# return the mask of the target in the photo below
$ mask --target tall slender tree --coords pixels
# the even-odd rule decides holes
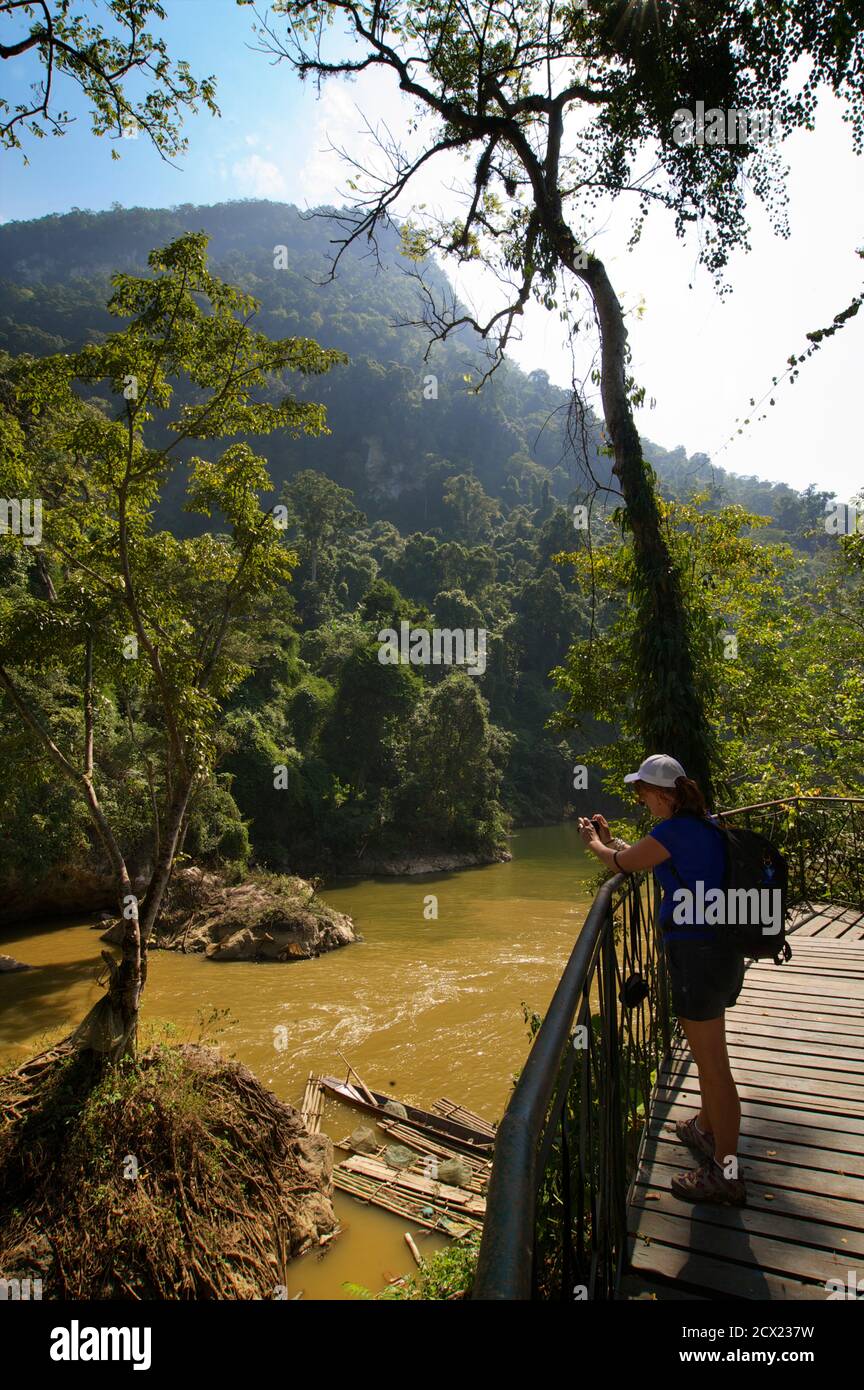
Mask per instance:
[[[421,8],[401,0],[277,0],[255,26],[262,48],[318,79],[388,70],[419,113],[407,126],[415,145],[409,152],[389,132],[376,136],[390,172],[365,169],[352,155],[354,206],[334,215],[343,230],[330,274],[349,245],[391,221],[391,209],[435,156],[457,153],[474,163],[461,217],[412,216],[401,229],[405,251],[419,261],[433,250],[490,267],[505,287],[506,300],[482,322],[455,301],[439,303],[418,270],[424,321],[434,341],[470,324],[490,343],[491,372],[500,361],[530,297],[572,321],[573,301],[582,289],[600,332],[599,386],[615,476],[625,504],[619,515],[631,537],[636,565],[635,661],[641,693],[639,721],[645,747],[673,752],[712,795],[716,745],[699,684],[681,581],[660,519],[653,471],[644,459],[632,409],[645,395],[630,376],[626,317],[592,233],[599,212],[630,202],[635,240],[652,205],[672,210],[679,235],[695,222],[702,228],[701,259],[719,277],[731,247],[747,246],[747,181],[785,234],[782,170],[763,118],[772,113],[781,131],[811,123],[819,84],[826,81],[848,102],[857,149],[862,135],[861,22],[853,5],[827,6],[796,0],[736,0],[721,7],[704,0],[433,0]],[[802,56],[810,65],[804,84],[795,85],[793,69]],[[723,118],[699,125],[697,104]],[[574,393],[574,426],[585,415],[578,391]]]
[[[286,395],[274,400],[272,384],[285,373],[322,374],[345,355],[305,339],[271,340],[250,325],[258,303],[208,271],[205,234],[189,233],[150,255],[151,276],[114,275],[110,311],[130,320],[126,327],[78,353],[10,362],[0,403],[0,435],[8,444],[0,485],[39,503],[42,535],[8,535],[3,542],[30,551],[41,581],[26,601],[0,596],[0,692],[32,734],[35,748],[82,796],[113,874],[124,928],[120,966],[106,953],[110,987],[78,1031],[78,1043],[116,1059],[134,1047],[141,993],[146,979],[146,950],[176,858],[191,795],[212,773],[224,701],[249,672],[238,630],[261,598],[289,578],[296,558],[259,494],[273,488],[265,461],[235,437],[285,429],[295,437],[325,430],[324,407]],[[148,702],[165,734],[159,786],[152,785],[151,870],[140,904],[120,836],[105,809],[99,786],[111,773],[100,766],[100,707],[132,688]],[[188,461],[187,507],[219,522],[220,532],[182,541],[152,528],[152,510],[162,487],[190,444],[202,450]],[[56,668],[79,674],[79,736],[68,736],[68,719],[54,729],[39,694]],[[75,383],[108,387],[118,404],[113,415],[81,401]],[[167,420],[178,380],[184,384],[185,403]],[[218,454],[210,442],[235,438]]]

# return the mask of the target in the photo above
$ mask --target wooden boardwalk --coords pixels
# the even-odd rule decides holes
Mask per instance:
[[[621,1283],[620,1298],[826,1299],[828,1278],[847,1283],[850,1270],[864,1278],[864,912],[818,903],[798,911],[789,929],[793,958],[781,968],[765,961],[749,964],[738,1004],[725,1015],[729,1053],[742,1105],[740,1155],[749,1204],[740,1209],[682,1202],[669,1191],[672,1174],[694,1167],[698,1159],[676,1138],[673,1121],[693,1115],[699,1107],[698,1083],[686,1043],[678,1042],[653,1091],[649,1122],[628,1200],[628,1271]]]

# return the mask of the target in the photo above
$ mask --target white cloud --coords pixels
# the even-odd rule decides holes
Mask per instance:
[[[357,195],[347,188],[347,179],[355,179],[367,192],[380,186],[337,152],[343,149],[355,162],[390,183],[394,168],[385,150],[395,144],[409,153],[424,149],[423,135],[432,122],[424,115],[419,133],[409,132],[406,125],[415,113],[413,104],[400,90],[393,74],[386,72],[363,72],[350,82],[326,82],[312,108],[313,125],[306,158],[292,179],[292,186],[312,207],[324,203],[353,204]],[[406,216],[412,204],[427,201],[454,213],[462,201],[447,190],[446,182],[466,175],[458,156],[442,154],[421,168],[411,179],[405,195],[392,208],[397,216]]]
[[[792,232],[788,241],[773,236],[764,212],[750,195],[753,252],[733,254],[729,277],[736,293],[720,300],[705,272],[696,268],[695,236],[679,242],[662,212],[650,219],[641,243],[631,251],[626,244],[630,228],[624,200],[597,211],[592,224],[599,236],[591,244],[603,257],[620,298],[631,308],[644,296],[648,306],[643,320],[628,315],[635,375],[658,405],[638,412],[638,427],[658,444],[707,452],[724,468],[805,487],[811,480],[849,496],[860,483],[860,456],[854,424],[863,322],[853,322],[804,367],[793,391],[786,382],[773,394],[770,378],[783,372],[790,353],[804,350],[806,332],[829,323],[860,288],[860,261],[856,258],[864,201],[857,163],[838,109],[825,102],[816,133],[797,132],[782,149],[792,168],[788,184]],[[290,200],[313,207],[325,203],[356,205],[359,195],[346,187],[352,177],[368,192],[375,186],[331,147],[344,148],[353,160],[390,182],[393,171],[372,132],[417,154],[428,126],[409,130],[416,106],[399,90],[392,74],[367,71],[351,82],[331,81],[295,115],[310,137],[289,166]],[[417,217],[464,214],[473,167],[446,153],[423,164],[391,211],[404,218],[414,203],[427,205]],[[571,377],[571,342],[559,319],[531,300],[511,339],[510,352],[526,370],[542,364],[555,382],[566,387]],[[451,258],[444,263],[457,292],[483,319],[503,306],[502,285],[475,264],[459,266]],[[598,343],[590,328],[573,342],[579,379],[596,363]],[[774,394],[777,406],[751,409],[748,401]],[[588,397],[599,413],[602,405],[588,384]],[[752,419],[738,436],[739,420]]]
[[[263,197],[284,197],[287,191],[286,183],[282,173],[276,164],[263,159],[256,153],[245,159],[234,163],[231,169],[232,176],[240,186],[234,190],[239,195]]]

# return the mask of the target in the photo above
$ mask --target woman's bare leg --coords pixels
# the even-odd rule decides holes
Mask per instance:
[[[714,1136],[716,1161],[723,1167],[727,1156],[737,1157],[741,1113],[740,1102],[729,1062],[725,1033],[725,1013],[716,1018],[706,1021],[680,1020],[698,1070],[702,1107],[699,1118],[700,1128],[712,1130]],[[737,1176],[737,1168],[728,1175]]]

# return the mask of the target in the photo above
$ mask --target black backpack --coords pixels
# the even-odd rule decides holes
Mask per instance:
[[[786,921],[788,913],[788,891],[789,875],[787,861],[770,839],[758,832],[746,828],[711,822],[723,835],[726,846],[726,865],[724,883],[728,903],[730,890],[757,890],[761,893],[765,889],[779,893],[779,931],[765,933],[759,914],[753,922],[749,911],[744,922],[728,923],[723,927],[724,937],[747,957],[752,959],[769,958],[779,965],[791,959],[792,951],[786,937]]]
[[[735,900],[735,911],[727,914],[739,920],[729,921],[718,927],[719,934],[746,957],[752,959],[770,958],[778,965],[790,960],[792,952],[786,937],[786,920],[788,913],[788,866],[785,858],[766,836],[743,827],[731,826],[708,820],[709,824],[723,836],[725,851],[724,894],[728,906],[732,906],[731,893],[747,895],[746,900],[739,895]],[[763,890],[779,893],[780,918],[779,929],[766,934],[761,914]],[[758,894],[756,912],[751,911],[753,904],[749,895],[754,889]],[[683,884],[682,878],[673,865],[673,870]]]

